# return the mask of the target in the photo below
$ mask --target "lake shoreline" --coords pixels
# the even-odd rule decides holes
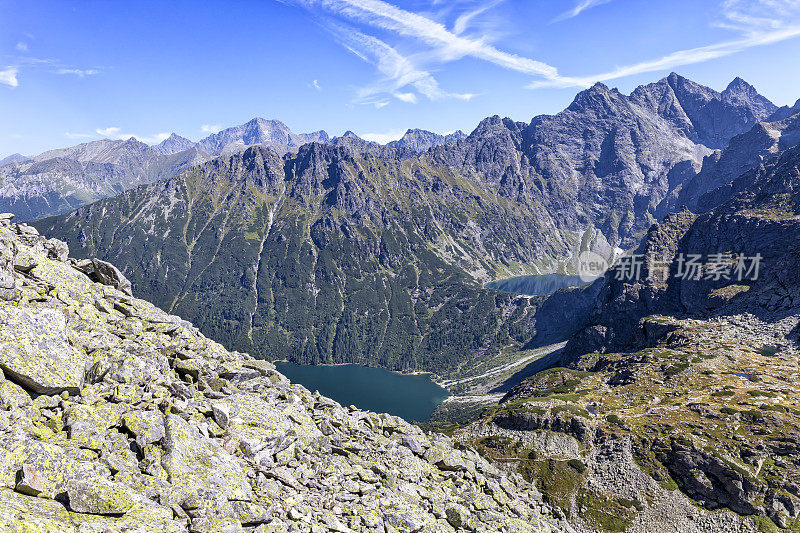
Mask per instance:
[[[358,367],[384,370],[402,376],[420,376],[424,375],[428,376],[431,382],[449,391],[448,387],[443,384],[448,382],[448,380],[443,379],[433,372],[425,371],[402,371],[394,370],[378,366],[373,366],[347,362],[339,363],[308,364],[304,363],[299,363],[286,359],[271,360],[272,363],[282,363],[298,365],[321,367],[359,366]]]

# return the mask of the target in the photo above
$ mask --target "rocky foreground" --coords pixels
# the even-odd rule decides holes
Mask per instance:
[[[226,350],[183,321],[131,296],[129,283],[111,264],[69,259],[66,244],[39,236],[32,227],[11,224],[11,215],[0,215],[0,494],[0,530],[70,532],[161,531],[223,532],[246,531],[559,531],[537,491],[518,474],[506,475],[469,448],[456,445],[445,436],[428,434],[396,417],[343,407],[329,399],[292,384],[269,363]]]

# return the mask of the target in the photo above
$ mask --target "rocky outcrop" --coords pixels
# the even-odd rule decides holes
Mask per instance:
[[[226,349],[200,335],[190,324],[124,292],[117,276],[87,276],[81,263],[68,258],[63,244],[38,236],[32,228],[10,224],[10,217],[0,215],[0,270],[5,288],[0,304],[0,528],[5,531],[193,531],[342,531],[559,531],[559,526],[544,519],[539,494],[517,475],[506,475],[468,447],[456,446],[445,436],[429,434],[395,417],[348,408],[287,381],[272,365]]]

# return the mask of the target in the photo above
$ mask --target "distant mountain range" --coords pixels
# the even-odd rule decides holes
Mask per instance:
[[[711,167],[732,160],[737,172],[757,162],[759,153],[795,142],[792,115],[775,122],[763,122],[792,112],[779,109],[738,78],[720,93],[673,74],[657,82],[639,87],[627,96],[600,83],[578,94],[566,110],[522,123],[494,116],[483,120],[468,137],[445,139],[412,130],[391,147],[370,143],[350,134],[290,150],[276,150],[269,142],[301,142],[262,120],[218,133],[203,146],[217,150],[227,142],[239,147],[256,139],[267,143],[227,156],[223,156],[161,181],[36,224],[40,231],[67,241],[75,255],[113,260],[131,279],[138,294],[196,323],[205,333],[231,347],[270,358],[285,357],[309,363],[354,362],[408,370],[429,370],[451,375],[507,346],[527,345],[538,330],[571,326],[538,321],[531,301],[481,288],[486,281],[523,274],[573,271],[574,257],[584,249],[612,257],[615,247],[629,248],[637,244],[653,222],[681,201],[696,204],[719,184]],[[760,131],[780,132],[772,149]]]
[[[13,213],[21,220],[31,220],[54,214],[62,213],[105,197],[112,196],[139,185],[151,183],[176,174],[188,168],[210,160],[211,156],[195,148],[172,154],[162,154],[145,144],[131,138],[127,140],[100,140],[63,149],[52,150],[31,158],[0,166],[0,211]]]
[[[51,150],[32,157],[15,154],[0,160],[0,212],[14,212],[18,221],[31,220],[62,213],[143,184],[148,184],[173,175],[218,156],[232,155],[255,145],[267,146],[282,155],[290,152],[295,153],[299,147],[310,142],[328,143],[332,140],[325,131],[296,135],[281,121],[256,118],[244,124],[226,129],[195,142],[174,133],[157,145],[149,146],[133,138],[126,140],[114,140],[104,139],[61,149]],[[431,147],[458,140],[465,136],[460,132],[444,136],[421,130],[409,130],[402,140],[396,141],[394,147],[404,153],[422,151]],[[367,143],[349,131],[339,139],[356,139],[362,143]]]
[[[16,163],[26,162],[31,159],[18,153],[16,153],[11,155],[0,160],[0,166]]]

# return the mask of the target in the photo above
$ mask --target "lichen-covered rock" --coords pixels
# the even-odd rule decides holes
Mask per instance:
[[[52,394],[64,391],[76,393],[82,385],[85,360],[85,355],[68,342],[64,313],[57,310],[26,307],[10,307],[2,306],[0,310],[0,366],[8,376],[38,394]]]
[[[183,418],[169,413],[165,418],[164,456],[162,463],[175,490],[183,496],[212,493],[221,493],[231,500],[252,500],[252,490],[240,465],[226,450],[201,434],[196,427],[189,424]]]

